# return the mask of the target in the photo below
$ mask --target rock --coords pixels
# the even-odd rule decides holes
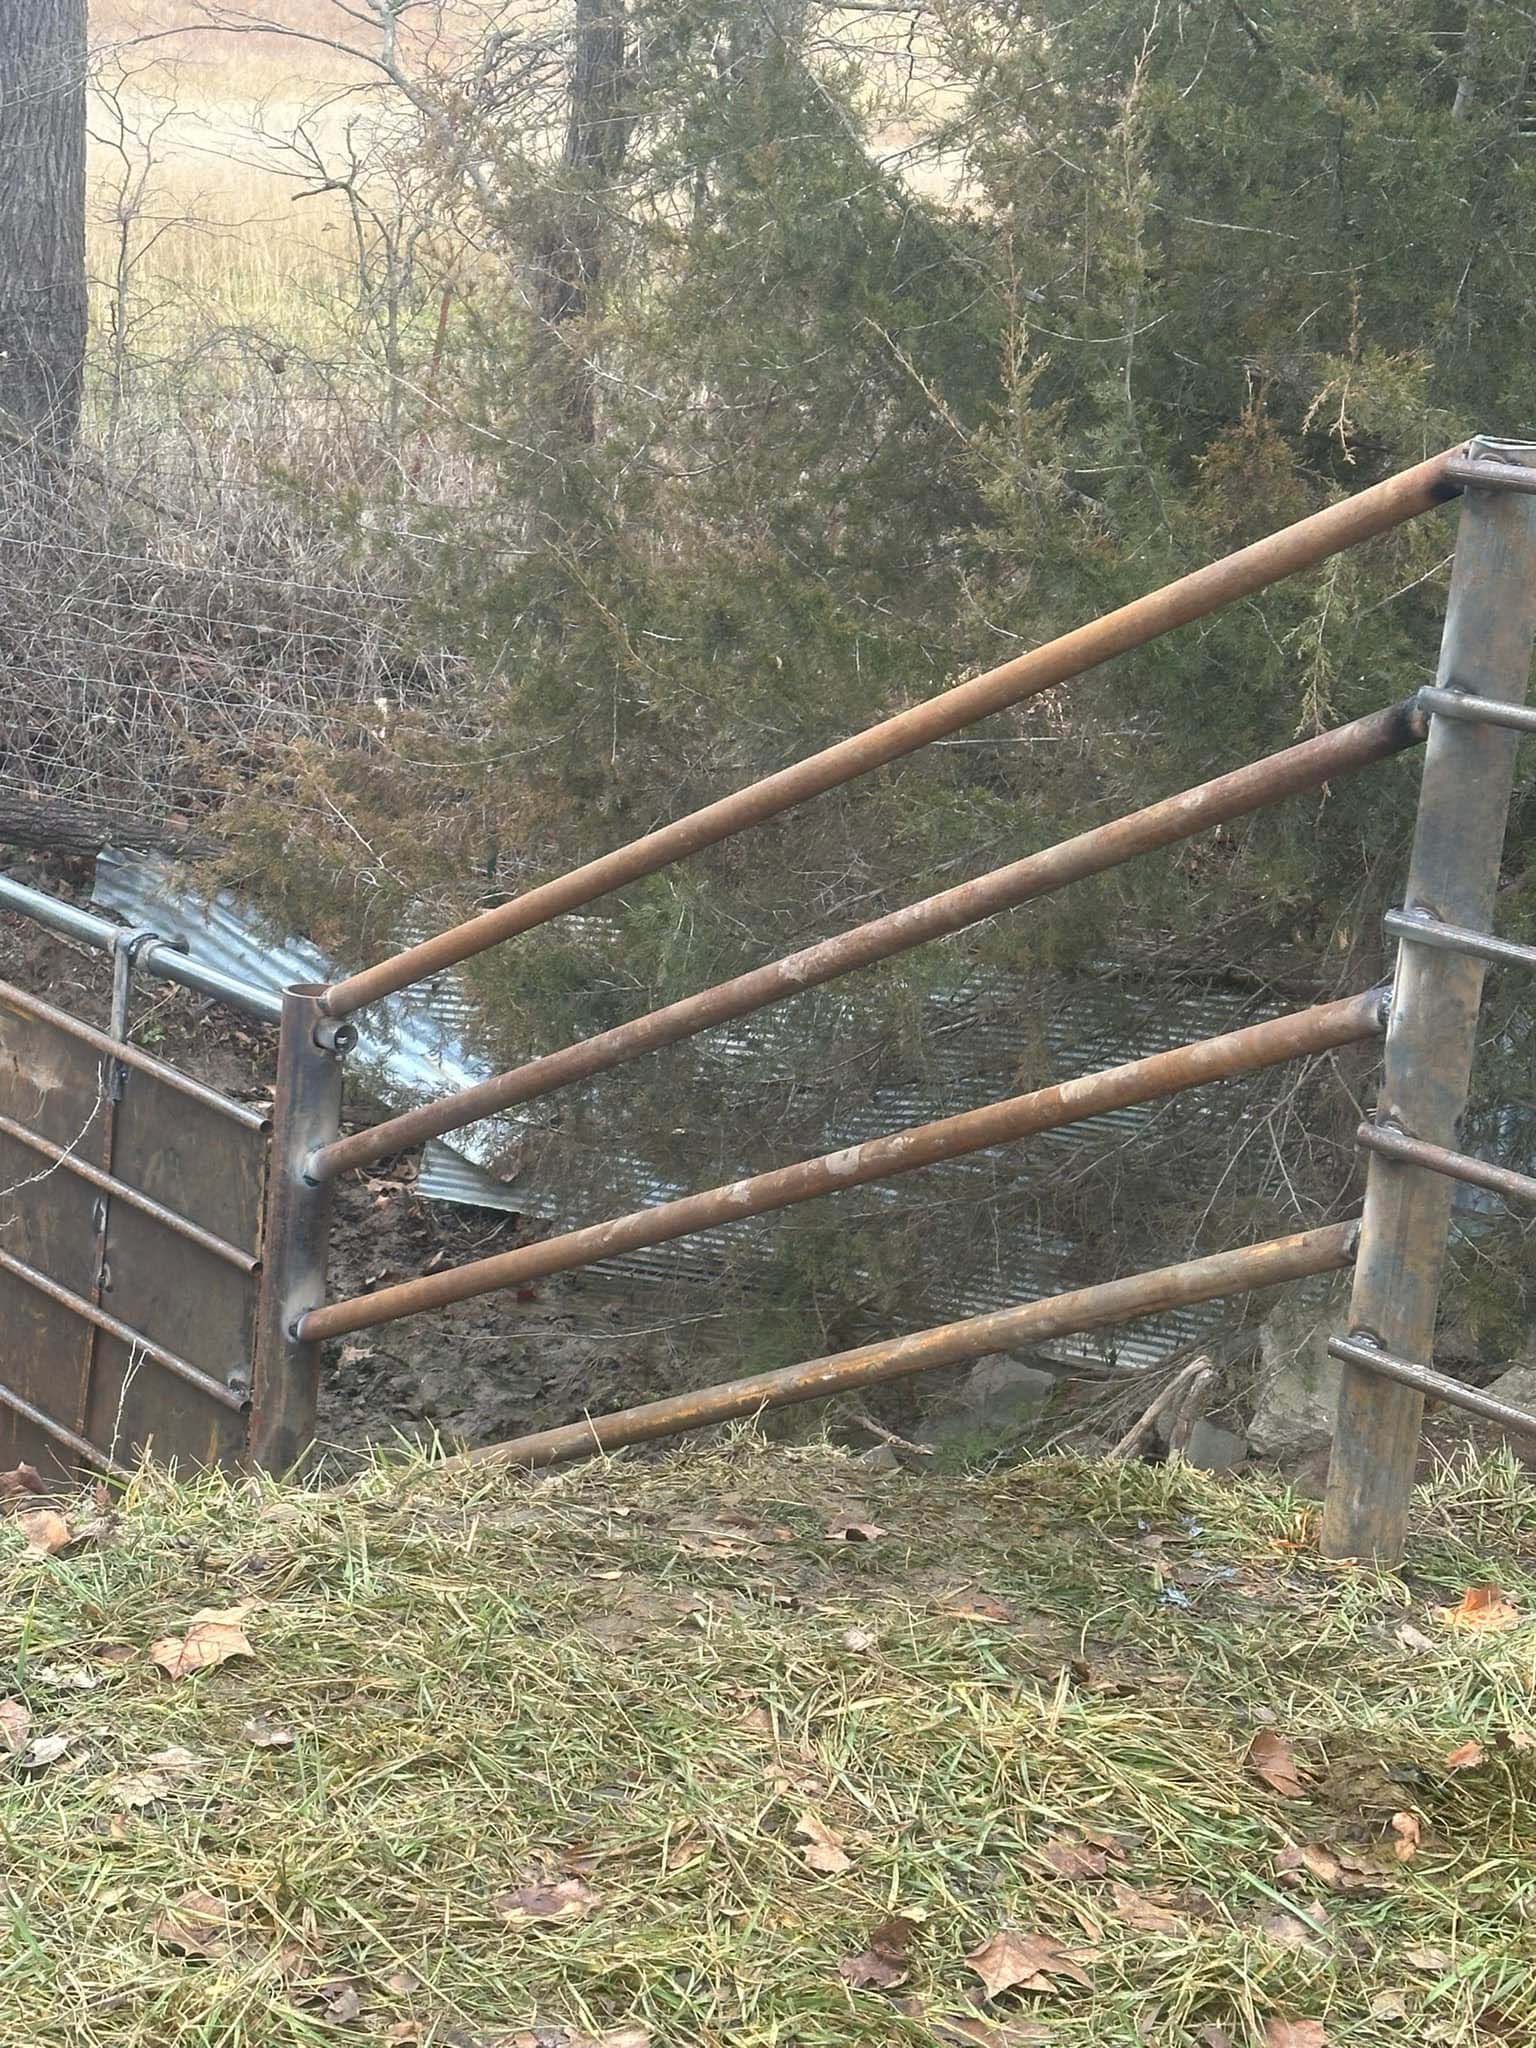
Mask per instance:
[[[974,1364],[958,1397],[957,1407],[968,1414],[1009,1420],[1018,1419],[1023,1411],[1041,1406],[1052,1396],[1058,1383],[1056,1375],[1026,1363],[1004,1352],[985,1357]]]
[[[929,1418],[917,1433],[917,1442],[940,1453],[979,1457],[1016,1438],[1036,1417],[1058,1387],[1058,1376],[1004,1353],[979,1359],[950,1399],[943,1414]]]
[[[1195,1422],[1183,1454],[1187,1463],[1199,1469],[1219,1474],[1235,1470],[1247,1460],[1249,1445],[1245,1438],[1202,1417]]]
[[[1536,1352],[1532,1352],[1512,1366],[1491,1383],[1487,1390],[1493,1396],[1536,1417]],[[1536,1462],[1536,1433],[1510,1431],[1506,1433],[1508,1441],[1525,1464]]]
[[[1296,1284],[1259,1327],[1259,1389],[1248,1433],[1250,1448],[1264,1456],[1280,1457],[1314,1449],[1332,1438],[1342,1366],[1327,1355],[1326,1342],[1346,1326],[1350,1283],[1348,1274]]]
[[[901,1458],[890,1444],[880,1443],[854,1454],[851,1462],[860,1469],[871,1473],[888,1474],[902,1469]]]

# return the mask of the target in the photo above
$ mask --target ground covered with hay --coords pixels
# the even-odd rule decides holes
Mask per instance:
[[[1223,1482],[1183,1469],[1041,1460],[983,1477],[871,1472],[832,1446],[774,1450],[742,1438],[528,1481],[382,1461],[336,1491],[144,1475],[119,1498],[13,1507],[2,1528],[5,1944],[0,1949],[0,2039],[19,2048],[344,2043],[818,2048],[851,2043],[1199,2044],[1199,2048],[1529,2041],[1535,2028],[1536,1485],[1507,1455],[1444,1473],[1421,1494],[1407,1577],[1319,1565],[1304,1504],[1266,1481]]]

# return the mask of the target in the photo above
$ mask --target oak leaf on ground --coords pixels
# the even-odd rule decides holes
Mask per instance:
[[[250,1607],[241,1605],[225,1609],[203,1609],[193,1615],[183,1635],[168,1635],[152,1642],[147,1653],[148,1661],[160,1667],[170,1679],[179,1680],[220,1665],[233,1658],[255,1656],[243,1626]]]
[[[1090,1988],[1092,1980],[1074,1955],[1061,1943],[1045,1935],[1003,1929],[966,1955],[967,1965],[981,1978],[986,1997],[993,1998],[1013,1989],[1047,1993],[1056,1990],[1055,1977],[1064,1977]]]

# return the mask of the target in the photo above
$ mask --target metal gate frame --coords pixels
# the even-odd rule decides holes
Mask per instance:
[[[123,1476],[151,1448],[160,1459],[232,1467],[246,1463],[266,1224],[270,1117],[189,1077],[128,1040],[128,1012],[135,968],[164,973],[257,1014],[270,1012],[269,998],[188,961],[151,933],[127,931],[5,879],[0,902],[113,955],[111,1025],[104,1031],[8,982],[0,982],[0,1194],[15,1197],[0,1216],[0,1464],[32,1464],[52,1482],[80,1467]]]

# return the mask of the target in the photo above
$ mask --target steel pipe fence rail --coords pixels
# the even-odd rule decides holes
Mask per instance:
[[[1061,1128],[1108,1111],[1163,1098],[1210,1082],[1376,1037],[1385,1027],[1387,992],[1375,990],[1182,1047],[774,1170],[487,1258],[311,1310],[299,1318],[295,1335],[312,1343],[593,1263],[630,1251],[898,1175],[994,1145]]]
[[[1497,1194],[1510,1201],[1536,1203],[1536,1177],[1420,1140],[1384,1124],[1367,1121],[1360,1125],[1356,1140],[1362,1148],[1388,1158],[1423,1167],[1441,1175]]]
[[[1359,1338],[1335,1337],[1328,1342],[1329,1353],[1340,1361],[1368,1374],[1385,1378],[1416,1393],[1473,1414],[1516,1433],[1536,1437],[1536,1416],[1432,1369],[1397,1356]]]
[[[268,1117],[215,1091],[128,1042],[107,1034],[9,983],[0,981],[0,1009],[8,1008],[46,1024],[73,1037],[113,1062],[150,1075],[171,1089],[249,1130],[262,1131],[268,1127]]]
[[[131,1349],[194,1387],[214,1402],[237,1413],[245,1410],[248,1405],[244,1394],[154,1341],[84,1297],[58,1283],[14,1255],[0,1249],[0,1268],[80,1319],[127,1345]]]
[[[762,1413],[767,1409],[819,1399],[1006,1350],[1037,1347],[1058,1337],[1117,1324],[1170,1307],[1202,1302],[1347,1268],[1353,1257],[1358,1224],[1347,1222],[1193,1260],[940,1327],[521,1437],[448,1461],[453,1466],[534,1468]]]
[[[197,1245],[244,1273],[254,1273],[261,1263],[257,1257],[163,1205],[129,1183],[98,1168],[8,1116],[0,1115],[0,1133],[102,1192],[145,1214],[163,1227]]]
[[[331,986],[320,999],[326,1014],[340,1017],[599,898],[978,721],[1240,600],[1445,503],[1462,488],[1448,473],[1450,465],[1470,452],[1466,444],[1425,461],[832,746]]]
[[[1536,948],[1501,938],[1481,930],[1465,928],[1440,921],[1428,912],[1410,909],[1387,912],[1382,922],[1388,935],[1409,943],[1461,954],[1493,964],[1507,964],[1536,970]]]
[[[268,1023],[280,1022],[281,1006],[279,998],[188,956],[182,942],[149,935],[136,951],[136,965],[144,971],[237,1008]],[[101,952],[115,953],[131,935],[121,925],[0,875],[0,907],[15,911],[65,936]]]
[[[91,1469],[125,1480],[133,1476],[128,1469],[108,1453],[4,1384],[0,1384],[0,1406],[17,1415]]]
[[[614,1068],[641,1056],[960,930],[1119,865],[1387,758],[1423,742],[1428,723],[1412,698],[1189,789],[1022,859],[478,1084],[323,1145],[306,1164],[306,1177],[320,1182]]]
[[[1536,733],[1536,706],[1508,703],[1472,695],[1460,690],[1428,686],[1417,692],[1417,702],[1433,715],[1492,724],[1521,733]]]

